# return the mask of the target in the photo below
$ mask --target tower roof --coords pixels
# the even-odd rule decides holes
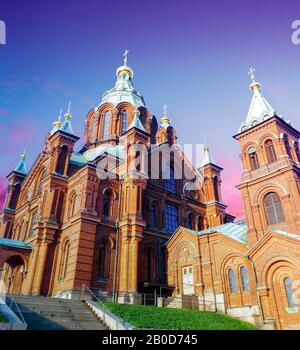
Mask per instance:
[[[261,84],[256,81],[256,78],[254,73],[256,69],[250,68],[249,73],[251,80],[250,89],[252,90],[253,94],[252,100],[250,106],[246,119],[241,125],[238,131],[239,133],[245,131],[250,128],[276,115],[276,110],[270,105],[261,92]],[[282,116],[279,117],[283,118]]]
[[[133,128],[136,128],[144,132],[146,132],[146,131],[139,117],[139,113],[136,113],[135,111],[134,117],[131,123],[128,127],[126,131],[128,131]]]
[[[68,110],[66,114],[64,116],[64,120],[63,122],[61,121],[62,109],[60,110],[60,114],[58,117],[57,122],[56,120],[53,124],[53,128],[51,131],[51,135],[55,133],[56,131],[60,130],[70,134],[74,135],[74,133],[71,122],[72,117],[71,110],[71,102],[69,102]]]
[[[20,158],[20,160],[18,164],[14,170],[16,172],[20,173],[24,175],[27,175],[28,173],[25,161],[27,157],[25,150],[21,155]]]
[[[202,167],[209,164],[216,164],[214,160],[209,151],[209,150],[208,146],[205,146],[204,149],[204,156],[202,161],[200,165],[200,167]]]
[[[99,106],[107,102],[112,104],[115,106],[122,102],[127,102],[137,107],[145,107],[145,102],[143,97],[135,88],[132,81],[133,74],[133,70],[128,66],[128,50],[126,50],[124,54],[124,61],[123,65],[116,70],[117,80],[114,87],[103,94],[101,101]]]

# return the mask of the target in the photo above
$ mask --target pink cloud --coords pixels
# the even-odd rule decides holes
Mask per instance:
[[[245,217],[243,202],[240,192],[236,187],[241,181],[242,168],[241,164],[238,159],[236,161],[230,160],[223,160],[222,165],[224,169],[221,175],[222,183],[222,197],[224,204],[228,205],[227,212],[230,214],[234,215],[237,219],[241,219]]]
[[[29,123],[23,123],[11,122],[9,125],[9,132],[6,137],[7,140],[13,142],[18,142],[18,143],[26,141],[31,140],[37,135],[35,130],[34,125],[33,125]]]

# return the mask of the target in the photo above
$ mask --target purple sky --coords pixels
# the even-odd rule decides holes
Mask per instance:
[[[90,109],[98,104],[102,93],[112,87],[115,81],[115,70],[122,62],[122,53],[125,48],[130,49],[129,64],[135,71],[134,83],[145,99],[148,109],[159,118],[162,113],[162,106],[167,103],[169,113],[176,128],[179,143],[202,143],[207,139],[214,157],[225,169],[223,173],[223,199],[233,214],[242,215],[241,199],[234,186],[239,183],[241,171],[238,144],[232,137],[247,114],[251,98],[247,72],[250,65],[254,66],[265,96],[272,106],[291,120],[296,128],[300,129],[299,112],[300,107],[299,90],[300,46],[291,44],[292,22],[300,17],[300,0],[205,1],[195,0],[108,1],[98,0],[35,0],[0,0],[0,19],[7,23],[7,45],[0,45],[0,146],[2,156],[0,160],[0,202],[7,184],[4,177],[17,165],[19,155],[25,146],[29,154],[28,164],[31,165],[42,148],[44,139],[60,109],[66,110],[68,101],[72,99],[73,126],[78,136],[82,136],[84,119]]]

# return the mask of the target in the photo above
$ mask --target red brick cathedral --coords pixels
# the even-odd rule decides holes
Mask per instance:
[[[166,109],[159,123],[146,107],[143,96],[136,90],[132,82],[133,71],[128,65],[125,53],[124,64],[116,70],[117,80],[114,87],[103,94],[100,104],[89,111],[86,118],[84,146],[76,153],[73,149],[79,138],[73,133],[70,107],[63,119],[59,117],[46,137],[44,148],[28,172],[26,165],[26,154],[22,155],[19,164],[8,176],[9,186],[3,210],[0,217],[0,273],[9,293],[70,297],[84,285],[107,294],[114,292],[119,301],[140,302],[141,293],[161,293],[168,296],[160,300],[167,306],[184,306],[186,302],[196,304],[202,309],[224,312],[249,321],[264,329],[300,329],[300,313],[296,292],[300,285],[300,153],[298,144],[299,132],[282,116],[278,115],[261,93],[261,85],[255,80],[254,70],[250,70],[253,97],[246,120],[241,125],[235,138],[240,143],[243,172],[239,187],[244,202],[246,220],[234,222],[234,217],[226,213],[221,194],[221,167],[215,163],[206,146],[202,163],[194,167],[177,143],[177,136]]]

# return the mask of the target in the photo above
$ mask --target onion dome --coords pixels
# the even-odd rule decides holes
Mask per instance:
[[[168,116],[167,109],[167,105],[165,105],[163,109],[164,109],[163,116],[160,120],[162,126],[166,128],[169,126],[170,126],[171,122],[171,120]]]

